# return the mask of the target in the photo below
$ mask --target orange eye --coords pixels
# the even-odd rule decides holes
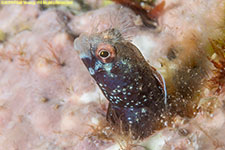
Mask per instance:
[[[110,52],[108,52],[108,51],[103,49],[103,51],[102,49],[99,53],[99,56],[104,59],[107,59],[105,58],[110,57]]]
[[[115,50],[110,44],[100,43],[97,48],[96,52],[95,52],[98,59],[99,59],[104,63],[108,63],[112,61],[113,61],[113,60],[115,56]]]

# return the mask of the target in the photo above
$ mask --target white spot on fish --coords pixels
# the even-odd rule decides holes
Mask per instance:
[[[142,108],[141,112],[144,113],[146,113],[148,111],[144,108]]]
[[[89,68],[89,72],[92,76],[93,74],[94,76],[95,72],[93,68]]]

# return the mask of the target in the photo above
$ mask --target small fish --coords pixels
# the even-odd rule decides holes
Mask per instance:
[[[117,29],[109,29],[100,33],[90,34],[81,34],[79,38],[75,39],[74,44],[74,49],[78,52],[80,57],[94,79],[109,102],[109,105],[107,115],[107,119],[113,127],[118,127],[126,135],[131,134],[133,139],[142,139],[147,137],[159,128],[160,117],[167,107],[167,98],[165,82],[162,76],[154,68],[149,65],[140,52],[137,47],[130,42],[125,40]]]

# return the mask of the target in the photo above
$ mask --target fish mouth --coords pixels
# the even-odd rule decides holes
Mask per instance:
[[[81,35],[77,38],[74,41],[74,48],[75,50],[78,54],[81,59],[83,59],[87,58],[91,59],[91,51],[90,40],[87,35],[83,34]]]

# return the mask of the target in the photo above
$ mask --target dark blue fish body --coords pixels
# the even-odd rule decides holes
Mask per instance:
[[[82,35],[77,39],[75,40],[74,45],[85,65],[105,96],[110,102],[108,107],[107,120],[115,127],[122,129],[123,133],[132,135],[133,139],[142,139],[152,134],[155,130],[159,129],[159,123],[163,113],[166,108],[167,99],[166,98],[166,92],[164,80],[158,72],[146,62],[139,50],[132,44],[128,41],[124,40],[119,32],[113,28],[97,34],[87,35]]]

